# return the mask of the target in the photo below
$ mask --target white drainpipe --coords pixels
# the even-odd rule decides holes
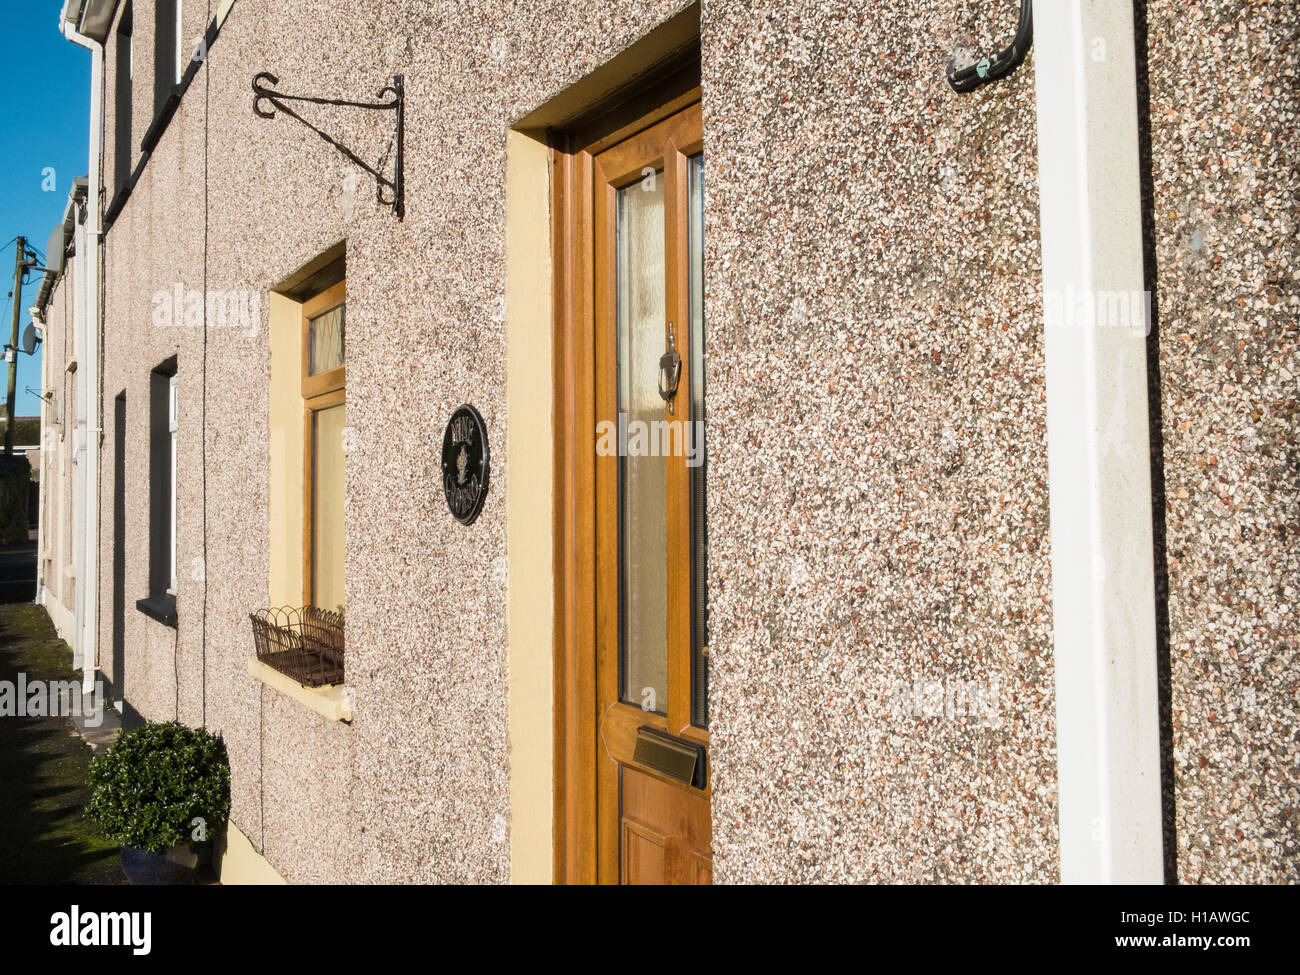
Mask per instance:
[[[90,367],[86,351],[85,266],[81,259],[73,264],[72,287],[74,318],[73,353],[77,368],[73,376],[75,395],[75,411],[73,415],[73,513],[74,626],[72,643],[74,669],[85,669],[87,658],[84,636],[87,598],[85,575],[88,530],[86,516],[87,483],[86,479],[87,433],[87,377]],[[85,252],[84,229],[79,222],[74,229],[74,249],[80,254]]]
[[[1045,352],[1055,660],[1061,881],[1067,883],[1162,883],[1163,872],[1153,548],[1144,307],[1126,328],[1105,310],[1144,290],[1133,9],[1131,0],[1050,0],[1033,4],[1045,331]]]
[[[94,687],[98,637],[98,502],[100,438],[98,372],[99,350],[99,272],[102,235],[100,196],[102,145],[102,111],[104,76],[104,45],[77,31],[67,18],[68,6],[66,2],[59,23],[65,38],[91,51],[90,114],[87,216],[77,250],[82,288],[78,290],[78,329],[83,329],[84,342],[78,343],[78,440],[79,444],[77,482],[85,486],[76,507],[82,514],[79,533],[75,540],[79,561],[76,570],[77,600],[76,642],[83,671],[83,689],[88,692]]]
[[[46,499],[50,480],[47,469],[51,454],[49,443],[51,438],[47,436],[47,394],[50,388],[48,381],[49,357],[42,349],[40,380],[38,386],[40,393],[40,448],[38,452],[38,469],[39,488],[36,580],[34,601],[35,605],[44,605],[45,528],[48,509]],[[29,311],[33,324],[44,345],[46,332],[43,309],[33,305]]]

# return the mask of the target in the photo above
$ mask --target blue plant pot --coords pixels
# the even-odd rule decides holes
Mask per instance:
[[[172,847],[159,853],[126,846],[121,848],[121,861],[123,872],[133,885],[184,885],[194,883],[197,870],[203,861],[203,852],[199,847],[186,844]]]

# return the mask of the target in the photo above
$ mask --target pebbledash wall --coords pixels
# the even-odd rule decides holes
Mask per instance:
[[[551,796],[519,767],[530,706],[520,674],[550,673],[550,624],[520,625],[520,546],[533,527],[506,517],[551,471],[510,467],[520,361],[549,361],[549,335],[516,328],[529,277],[548,280],[546,249],[507,259],[507,147],[512,126],[684,9],[683,3],[376,4],[239,0],[104,240],[97,664],[146,718],[205,724],[225,737],[233,769],[232,822],[289,882],[549,880],[547,854],[520,855],[521,839],[548,844]],[[954,44],[990,51],[1010,36],[1016,7],[951,0],[850,4],[704,1],[699,5],[707,182],[705,252],[710,483],[711,715],[715,879],[722,881],[1056,881],[1058,874],[1052,623],[1033,56],[1012,76],[965,97],[953,94],[942,73]],[[1162,0],[1139,12],[1139,46],[1149,79],[1148,233],[1158,326],[1151,340],[1158,570],[1166,716],[1167,825],[1182,881],[1297,881],[1296,602],[1300,547],[1295,435],[1297,356],[1297,11],[1281,3],[1206,2],[1190,13]],[[273,288],[339,241],[346,241],[348,305],[346,580],[352,722],[331,721],[250,675],[250,611],[266,604],[270,569],[269,307]],[[251,78],[266,69],[286,92],[370,98],[398,71],[406,80],[406,220],[375,204],[372,183],[301,125],[253,116]],[[147,589],[149,371],[173,355],[180,376],[177,629],[133,609]],[[468,530],[450,519],[438,485],[437,460],[445,417],[463,400],[483,412],[493,445],[493,486],[481,518]],[[154,295],[182,289],[261,296],[256,328],[157,326]],[[112,672],[114,401],[127,393],[124,675]],[[313,108],[312,119],[372,160],[384,153],[389,116]],[[152,3],[135,2],[134,147],[152,118]],[[960,686],[993,696],[993,719],[908,702]],[[104,206],[113,196],[113,31],[105,55]],[[185,2],[184,37],[200,35],[220,4]]]
[[[73,252],[65,259],[62,278],[37,301],[44,300],[41,332],[43,413],[39,526],[40,599],[61,638],[74,644],[76,580],[73,555],[74,463],[76,436],[77,394],[75,374],[67,371],[67,366],[75,357],[75,298],[71,284],[82,256]],[[71,241],[61,238],[71,248]]]
[[[1173,802],[1178,879],[1191,882],[1296,881],[1300,876],[1300,711],[1297,694],[1300,573],[1300,458],[1296,447],[1300,381],[1300,11],[1292,4],[1219,1],[1187,7],[1159,0],[1145,9],[1150,135],[1148,273],[1156,298],[1163,492],[1156,500],[1162,509],[1167,575]]]

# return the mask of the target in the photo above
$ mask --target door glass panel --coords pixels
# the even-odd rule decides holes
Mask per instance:
[[[665,350],[665,202],[662,172],[617,191],[617,293],[618,407],[621,428],[625,419],[628,436],[627,450],[619,450],[620,698],[645,710],[667,713],[666,469],[664,456],[649,456],[650,432],[659,430],[665,417],[665,405],[658,392],[658,363]]]
[[[704,434],[705,408],[703,269],[703,157],[698,155],[689,159],[689,229],[690,369],[692,445],[697,454],[689,458],[691,494],[691,633],[691,716],[692,725],[707,727],[708,718],[707,703],[708,681],[706,474],[707,469],[706,438]]]
[[[332,610],[342,609],[344,602],[344,467],[343,434],[345,423],[345,406],[341,404],[312,412],[312,482],[311,489],[312,511],[311,568],[312,590],[311,603],[321,608]]]

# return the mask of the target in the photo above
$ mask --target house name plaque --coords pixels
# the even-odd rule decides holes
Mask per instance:
[[[463,404],[454,411],[446,427],[442,449],[442,483],[449,510],[455,519],[465,525],[473,523],[481,511],[489,484],[489,450],[485,424],[479,412],[471,405]]]

